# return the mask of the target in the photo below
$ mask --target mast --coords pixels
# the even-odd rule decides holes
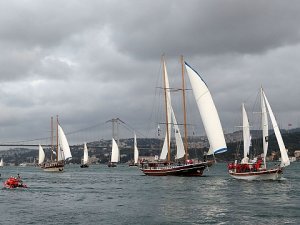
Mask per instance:
[[[170,143],[169,130],[169,126],[168,109],[168,101],[167,97],[166,82],[166,78],[165,65],[164,56],[162,56],[163,70],[163,81],[164,89],[165,105],[166,121],[166,129],[167,137],[168,153],[168,162],[172,161],[171,160]]]
[[[58,163],[58,115],[56,116],[57,118],[57,123],[56,136],[56,159]]]
[[[188,152],[188,143],[187,136],[188,138],[187,131],[187,124],[186,109],[186,105],[185,88],[185,84],[184,73],[184,69],[183,56],[181,56],[182,72],[182,89],[183,105],[184,121],[184,142],[185,156],[185,160],[188,160],[189,157]]]
[[[51,161],[53,161],[53,118],[51,115]]]

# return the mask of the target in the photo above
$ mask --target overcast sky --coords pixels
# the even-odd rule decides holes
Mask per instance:
[[[178,86],[180,78],[180,56],[183,55],[186,61],[202,75],[210,90],[216,105],[225,132],[232,132],[241,120],[241,103],[245,102],[247,109],[251,111],[256,100],[259,89],[262,84],[281,127],[286,128],[289,123],[296,128],[300,123],[300,88],[300,0],[283,1],[199,0],[165,0],[161,1],[145,0],[99,0],[95,1],[73,0],[0,0],[0,143],[36,139],[49,136],[50,126],[50,117],[58,115],[61,124],[66,133],[72,132],[94,126],[97,128],[75,133],[70,139],[72,143],[99,138],[111,138],[111,124],[105,122],[113,118],[120,117],[128,126],[137,130],[139,137],[150,137],[156,134],[148,131],[155,127],[156,100],[155,96],[161,81],[161,54],[165,55],[171,85]],[[191,107],[189,114],[196,123],[195,127],[201,126],[200,116],[196,108]],[[128,130],[120,127],[120,137],[132,136]],[[195,105],[194,98],[189,98],[189,105]],[[178,121],[182,117],[179,110]],[[204,132],[199,128],[198,134]]]

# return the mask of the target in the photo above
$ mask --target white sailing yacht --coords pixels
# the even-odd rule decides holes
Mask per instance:
[[[250,131],[249,124],[246,112],[244,105],[242,105],[243,121],[243,128],[244,150],[244,156],[240,163],[235,162],[228,165],[228,170],[230,175],[236,179],[251,180],[275,180],[280,178],[282,174],[284,166],[285,167],[291,164],[290,163],[288,156],[279,128],[272,110],[268,100],[262,88],[261,89],[261,110],[262,120],[261,125],[262,129],[263,151],[263,162],[260,158],[255,161],[250,161],[248,157],[249,153],[250,143]],[[267,169],[266,157],[268,148],[268,113],[270,118],[279,147],[281,155],[281,165],[274,168]]]
[[[89,167],[88,162],[88,149],[86,143],[84,143],[84,149],[83,150],[84,152],[81,166],[79,167],[84,168],[85,168]]]
[[[137,145],[136,135],[134,131],[134,143],[133,147],[134,153],[134,158],[133,162],[129,163],[129,166],[137,166],[138,164],[139,153]]]
[[[108,162],[108,167],[116,167],[118,162],[120,161],[120,155],[119,148],[114,138],[112,138],[112,146],[111,159],[109,163]]]
[[[4,165],[3,158],[1,158],[0,163],[0,164],[1,169]]]
[[[39,155],[38,164],[39,166],[43,164],[45,159],[45,153],[41,145],[39,145]]]
[[[166,115],[166,134],[164,144],[160,156],[160,160],[168,160],[161,163],[157,162],[143,163],[141,169],[146,175],[159,176],[173,175],[178,176],[201,176],[203,172],[210,164],[207,162],[194,162],[188,159],[188,157],[186,123],[185,102],[184,71],[184,65],[188,75],[196,101],[210,145],[210,149],[209,154],[215,154],[227,151],[225,140],[219,117],[210,93],[205,83],[197,72],[186,63],[184,64],[182,59],[183,100],[184,110],[185,140],[185,145],[183,144],[179,129],[171,103],[170,90],[166,67],[164,60],[163,63],[163,73]],[[170,159],[170,154],[171,124],[173,124],[177,149],[176,158],[181,160],[185,155],[185,163],[173,164]]]
[[[44,171],[51,172],[62,172],[64,169],[64,165],[66,161],[71,159],[72,155],[70,149],[66,136],[63,130],[58,121],[58,117],[57,116],[56,136],[56,147],[54,152],[53,148],[54,146],[52,145],[51,157],[50,161],[44,163],[41,167]],[[51,130],[53,130],[53,125],[52,120],[53,122],[52,116],[51,119]],[[52,154],[53,152],[56,157],[54,158],[56,159],[53,159]],[[53,139],[53,134],[52,136],[52,141]]]

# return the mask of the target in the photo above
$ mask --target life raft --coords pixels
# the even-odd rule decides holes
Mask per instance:
[[[27,185],[22,183],[24,182],[19,178],[11,177],[7,179],[4,183],[4,187],[7,188],[27,188]]]

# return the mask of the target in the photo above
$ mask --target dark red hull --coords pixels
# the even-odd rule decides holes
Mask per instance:
[[[152,166],[152,167],[145,165],[141,165],[143,166],[139,169],[146,175],[151,176],[201,176],[203,175],[203,171],[208,167],[208,163],[204,162],[200,163],[191,164],[177,165],[168,165]]]

